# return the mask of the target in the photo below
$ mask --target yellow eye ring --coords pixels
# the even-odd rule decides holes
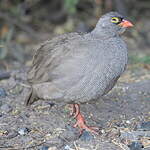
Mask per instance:
[[[121,20],[117,17],[112,17],[111,20],[112,23],[119,23],[120,21]]]

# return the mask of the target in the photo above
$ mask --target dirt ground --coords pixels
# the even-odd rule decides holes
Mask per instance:
[[[55,104],[55,102],[39,100],[30,107],[24,107],[24,98],[29,89],[23,84],[26,77],[23,69],[20,71],[14,71],[12,77],[9,79],[0,81],[0,149],[3,150],[75,150],[143,150],[150,150],[150,78],[150,69],[144,65],[138,64],[135,65],[129,65],[127,70],[123,76],[119,80],[117,84],[111,92],[104,97],[90,103],[81,105],[81,111],[85,117],[88,125],[96,126],[99,127],[99,135],[93,135],[85,130],[81,136],[79,136],[79,130],[72,127],[74,126],[75,120],[69,116],[69,110],[68,105],[63,104]]]

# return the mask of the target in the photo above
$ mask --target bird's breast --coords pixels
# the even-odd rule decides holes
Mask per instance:
[[[126,64],[127,64],[127,52],[125,48],[121,46],[114,46],[109,47],[114,49],[108,49],[108,47],[105,49],[101,49],[102,47],[100,46],[100,51],[98,48],[99,48],[97,45],[96,49],[94,48],[89,52],[89,56],[85,58],[85,60],[84,65],[79,66],[81,67],[82,66],[86,67],[82,70],[84,70],[84,74],[83,76],[78,83],[74,87],[70,89],[70,93],[74,93],[76,95],[80,95],[81,98],[88,97],[89,99],[91,98],[95,98],[98,96],[102,96],[106,91],[106,89],[109,89],[109,86],[113,86],[114,85],[114,81],[116,81],[120,75],[124,72]],[[95,49],[95,53],[94,51]]]

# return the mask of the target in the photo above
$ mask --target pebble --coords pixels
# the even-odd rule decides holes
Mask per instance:
[[[130,150],[142,150],[143,146],[140,142],[136,141],[134,142],[132,142],[129,146]]]
[[[46,146],[42,146],[37,150],[57,150],[57,148],[55,147],[51,147],[44,145]]]
[[[6,130],[1,130],[0,128],[0,136],[7,135],[10,133]]]
[[[5,104],[0,107],[0,108],[3,114],[4,113],[5,114],[11,112],[12,111],[12,107],[10,105],[6,104]]]
[[[139,130],[146,131],[150,131],[150,121],[146,122],[142,122],[137,128]]]
[[[64,150],[72,150],[72,148],[68,145],[67,144],[64,148]]]
[[[0,98],[5,98],[7,95],[5,89],[1,88],[0,89]]]
[[[42,146],[38,149],[41,150],[49,150],[49,146]]]
[[[88,141],[93,140],[94,136],[93,138],[92,134],[88,133],[90,132],[84,131],[83,132],[80,138],[82,141]]]
[[[132,123],[128,120],[126,120],[127,125],[128,124],[130,124]]]
[[[21,135],[25,135],[29,133],[31,131],[29,129],[25,127],[26,128],[20,128],[18,131],[19,134]]]
[[[78,133],[79,133],[77,129],[72,127],[68,125],[67,124],[66,129],[61,135],[63,137],[68,140],[76,140]]]

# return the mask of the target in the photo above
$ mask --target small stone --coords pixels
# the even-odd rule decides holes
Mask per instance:
[[[38,149],[41,150],[49,150],[49,146],[42,146]]]
[[[6,114],[12,111],[12,107],[10,105],[6,104],[2,105],[0,109],[1,109],[2,113]]]
[[[89,132],[85,131],[84,130],[80,138],[80,139],[84,141],[89,141],[93,139],[94,138]]]
[[[104,128],[103,130],[102,128],[101,133],[104,134],[105,132]]]
[[[37,150],[57,150],[57,148],[55,147],[51,147],[44,145],[46,146],[42,146]]]
[[[1,88],[0,89],[0,98],[5,98],[7,95],[5,89]]]
[[[6,130],[0,130],[0,136],[8,135],[9,132]]]
[[[69,145],[66,145],[64,148],[64,150],[72,150]]]
[[[72,127],[68,125],[67,127],[66,125],[66,129],[61,135],[61,136],[68,140],[76,140],[78,133],[79,133],[77,129]]]
[[[130,124],[132,123],[128,120],[126,120],[127,125],[128,124]]]
[[[21,135],[25,135],[29,133],[31,131],[27,128],[22,128],[18,130],[18,133]]]
[[[137,128],[138,130],[149,131],[150,131],[150,121],[146,122],[142,122]]]
[[[142,150],[143,146],[140,142],[136,141],[134,142],[132,142],[129,146],[130,150]]]

